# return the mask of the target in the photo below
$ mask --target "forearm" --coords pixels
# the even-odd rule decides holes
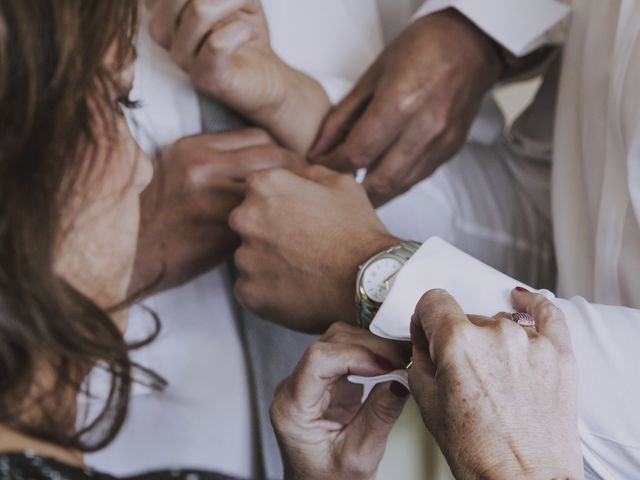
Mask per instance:
[[[605,478],[611,477],[608,472],[625,472],[619,477],[626,478],[640,463],[640,418],[637,414],[637,406],[640,402],[640,384],[637,380],[637,366],[640,362],[640,350],[636,347],[640,334],[640,309],[593,304],[580,297],[568,299],[556,298],[552,300],[563,312],[570,331],[580,374],[580,434],[585,462]],[[513,311],[509,292],[521,283],[471,257],[440,239],[433,238],[424,245],[401,271],[394,286],[370,328],[374,333],[389,338],[405,340],[410,338],[409,321],[419,299],[426,291],[436,288],[445,289],[455,297],[465,312],[490,316],[500,311]]]

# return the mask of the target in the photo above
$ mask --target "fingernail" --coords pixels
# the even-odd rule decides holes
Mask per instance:
[[[515,290],[521,293],[527,292],[525,293],[530,293],[529,290],[526,289],[522,287],[519,286],[515,288]]]
[[[410,392],[407,390],[405,386],[398,382],[393,381],[395,382],[392,382],[389,388],[390,392],[394,395],[399,398],[404,398],[409,395]]]
[[[379,367],[383,370],[389,372],[394,370],[394,366],[391,363],[391,362],[384,358],[379,356],[376,356],[375,361],[376,365]]]

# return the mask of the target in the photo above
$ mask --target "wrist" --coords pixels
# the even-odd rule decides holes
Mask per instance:
[[[500,46],[488,35],[467,17],[455,8],[449,8],[431,15],[439,17],[452,36],[456,36],[463,46],[460,50],[463,61],[474,69],[485,84],[485,88],[489,89],[503,76],[506,66],[500,53]]]
[[[553,462],[534,461],[530,460],[524,462],[516,459],[511,459],[507,461],[495,463],[492,467],[481,470],[476,474],[463,478],[479,478],[493,480],[509,480],[515,478],[526,480],[580,480],[584,479],[584,473],[581,461],[576,467],[571,465],[572,462],[564,458]]]
[[[281,142],[287,147],[299,153],[306,154],[316,136],[322,122],[331,107],[330,101],[324,89],[316,80],[281,61],[278,68],[281,72],[278,93],[257,111],[249,115],[254,120],[268,129]]]

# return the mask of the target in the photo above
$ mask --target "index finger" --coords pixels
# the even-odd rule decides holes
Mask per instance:
[[[331,168],[342,171],[352,171],[368,167],[382,157],[397,138],[401,128],[402,114],[398,111],[395,100],[392,95],[388,95],[384,93],[376,93],[362,115],[356,121],[343,142],[319,162]]]
[[[322,342],[316,342],[305,353],[288,382],[288,391],[294,404],[302,411],[319,416],[323,413],[324,406],[321,401],[329,388],[344,376],[352,374],[366,376],[374,376],[389,372],[384,365],[376,355],[368,349],[362,346]]]
[[[201,166],[198,173],[205,181],[215,181],[218,176],[223,175],[232,180],[241,182],[246,181],[247,177],[257,172],[274,169],[292,169],[300,160],[296,154],[270,145],[257,145],[231,151],[218,151],[216,154],[221,161],[212,161]]]
[[[427,342],[431,358],[436,367],[451,342],[459,340],[461,335],[466,331],[476,328],[470,321],[454,298],[444,290],[431,290],[424,295],[418,304],[412,319],[412,332],[423,331]]]
[[[275,145],[274,141],[266,131],[256,128],[243,128],[243,129],[212,133],[203,133],[193,136],[204,142],[213,149],[224,151],[231,151],[251,147],[267,145]]]
[[[373,94],[373,90],[375,86],[375,73],[373,68],[365,73],[350,92],[334,107],[324,120],[317,138],[308,153],[309,157],[315,160],[321,155],[327,154],[338,146],[346,137],[351,127],[357,120],[365,109]]]

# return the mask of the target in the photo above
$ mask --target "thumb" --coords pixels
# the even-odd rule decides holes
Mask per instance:
[[[392,429],[402,412],[405,404],[409,396],[409,392],[400,384],[395,382],[376,385],[352,421],[345,430],[345,447],[344,451],[354,455],[354,459],[343,459],[349,462],[358,462],[360,466],[369,465],[375,470],[383,455],[388,437]]]

